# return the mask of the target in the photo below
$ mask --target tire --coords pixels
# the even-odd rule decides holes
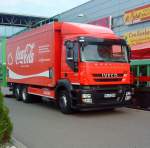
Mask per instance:
[[[59,93],[58,104],[59,102],[59,107],[62,113],[67,114],[69,114],[73,112],[72,108],[71,107],[71,99],[68,92],[66,91],[60,91]]]
[[[14,88],[14,93],[17,101],[21,101],[22,100],[21,91],[21,87],[19,85]]]
[[[27,89],[28,88],[24,87],[21,92],[22,96],[22,99],[24,103],[31,103],[32,102],[32,98],[30,94],[27,93]]]
[[[12,88],[12,93],[13,97],[16,97],[15,92],[15,87]]]

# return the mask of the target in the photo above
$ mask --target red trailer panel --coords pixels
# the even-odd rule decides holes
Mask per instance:
[[[60,42],[60,36],[60,25],[62,24],[56,23],[58,24],[52,23],[54,24],[48,24],[39,28],[32,29],[31,31],[23,33],[15,37],[8,39],[7,44],[7,60],[8,78],[8,82],[20,83],[27,84],[36,85],[49,86],[53,87],[55,85],[56,81],[56,80],[59,76],[59,64],[55,65],[57,64],[55,63],[60,61],[60,57],[59,53],[60,47],[59,48]]]

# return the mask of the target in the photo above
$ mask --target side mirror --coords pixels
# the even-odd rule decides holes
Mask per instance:
[[[67,60],[69,61],[73,61],[74,59],[74,50],[73,52],[74,48],[73,50],[74,46],[74,42],[69,40],[65,42],[65,44],[67,52]]]
[[[65,45],[68,50],[69,48],[69,50],[74,48],[74,42],[69,40],[65,42]]]
[[[79,44],[75,44],[74,49],[74,59],[73,57],[74,63],[74,72],[78,72],[78,48],[79,50],[78,45]]]
[[[78,63],[76,62],[74,62],[74,72],[78,72]]]
[[[78,72],[78,46],[75,45],[79,45],[74,41],[71,41],[69,40],[65,42],[66,50],[67,51],[66,54],[67,52],[66,58],[69,63],[71,64],[69,65],[73,65],[71,66],[74,71],[74,72]]]

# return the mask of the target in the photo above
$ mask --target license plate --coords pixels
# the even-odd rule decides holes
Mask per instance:
[[[104,98],[112,98],[116,97],[116,94],[114,93],[110,93],[112,94],[104,94]]]

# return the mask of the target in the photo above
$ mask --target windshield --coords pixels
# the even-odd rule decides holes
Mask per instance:
[[[86,44],[81,46],[81,61],[98,61],[119,62],[126,62],[128,61],[127,56],[127,46],[125,45],[117,44],[113,44],[111,41],[111,44],[99,43],[94,43],[88,42],[90,43],[86,43]]]

